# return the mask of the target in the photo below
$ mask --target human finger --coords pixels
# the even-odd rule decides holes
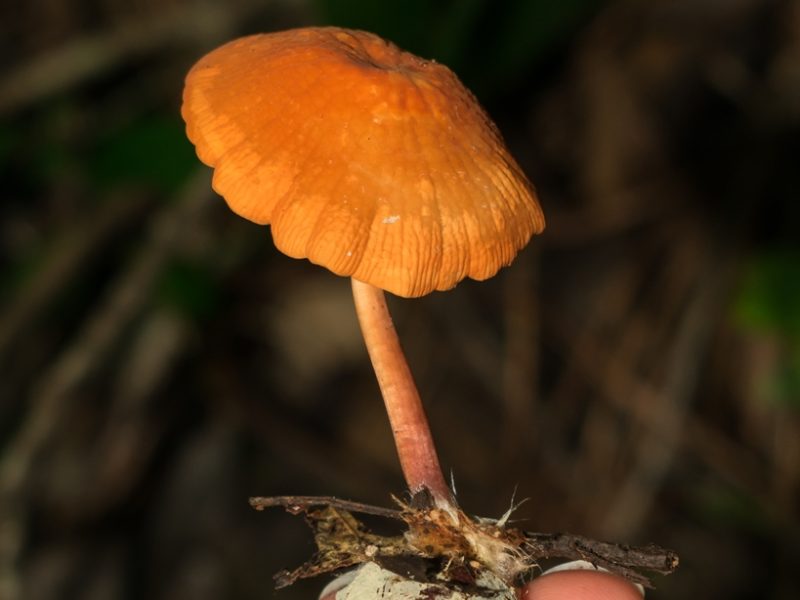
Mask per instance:
[[[548,572],[538,577],[522,589],[520,596],[522,600],[642,600],[644,594],[641,588],[616,575],[595,568],[585,561],[576,561]]]

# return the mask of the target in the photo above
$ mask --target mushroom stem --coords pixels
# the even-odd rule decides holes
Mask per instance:
[[[425,412],[411,372],[402,349],[387,306],[383,290],[352,278],[352,287],[356,311],[367,348],[382,394],[392,430],[403,474],[412,493],[416,493],[427,487],[437,505],[443,508],[455,507],[454,497],[443,476]]]

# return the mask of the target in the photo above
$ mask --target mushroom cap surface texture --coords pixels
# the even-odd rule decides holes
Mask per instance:
[[[473,96],[446,66],[414,56],[371,33],[329,27],[297,29],[236,39],[209,53],[193,66],[186,79],[181,112],[200,159],[214,169],[213,186],[234,212],[258,224],[270,224],[275,246],[290,257],[306,258],[340,275],[353,277],[403,297],[414,297],[454,287],[463,277],[485,280],[511,261],[532,235],[544,229],[544,218],[532,186],[508,151],[499,132]]]

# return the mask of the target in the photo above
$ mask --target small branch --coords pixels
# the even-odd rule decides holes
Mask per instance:
[[[597,541],[578,535],[559,533],[538,533],[526,532],[526,549],[533,558],[560,558],[572,560],[582,559],[621,575],[633,582],[641,584],[646,587],[652,587],[648,578],[638,573],[637,569],[658,573],[664,575],[671,573],[677,568],[679,561],[678,555],[674,552],[652,544],[640,547]]]
[[[266,508],[277,507],[282,507],[292,514],[299,514],[309,508],[319,506],[328,506],[350,512],[373,515],[393,519],[402,520],[402,513],[398,510],[374,506],[352,501],[345,500],[330,496],[277,496],[275,497],[250,497],[249,504],[255,509],[261,511]]]

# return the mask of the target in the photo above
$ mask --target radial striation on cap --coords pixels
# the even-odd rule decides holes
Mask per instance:
[[[401,296],[414,297],[454,287],[462,278],[486,279],[511,262],[532,235],[544,229],[544,219],[533,188],[505,146],[499,132],[472,95],[446,66],[414,56],[371,33],[334,28],[308,28],[241,38],[216,49],[197,62],[187,76],[182,111],[188,134],[201,160],[214,168],[213,187],[237,214],[257,223],[270,225],[276,247],[291,257],[306,258],[340,275],[350,276]]]

